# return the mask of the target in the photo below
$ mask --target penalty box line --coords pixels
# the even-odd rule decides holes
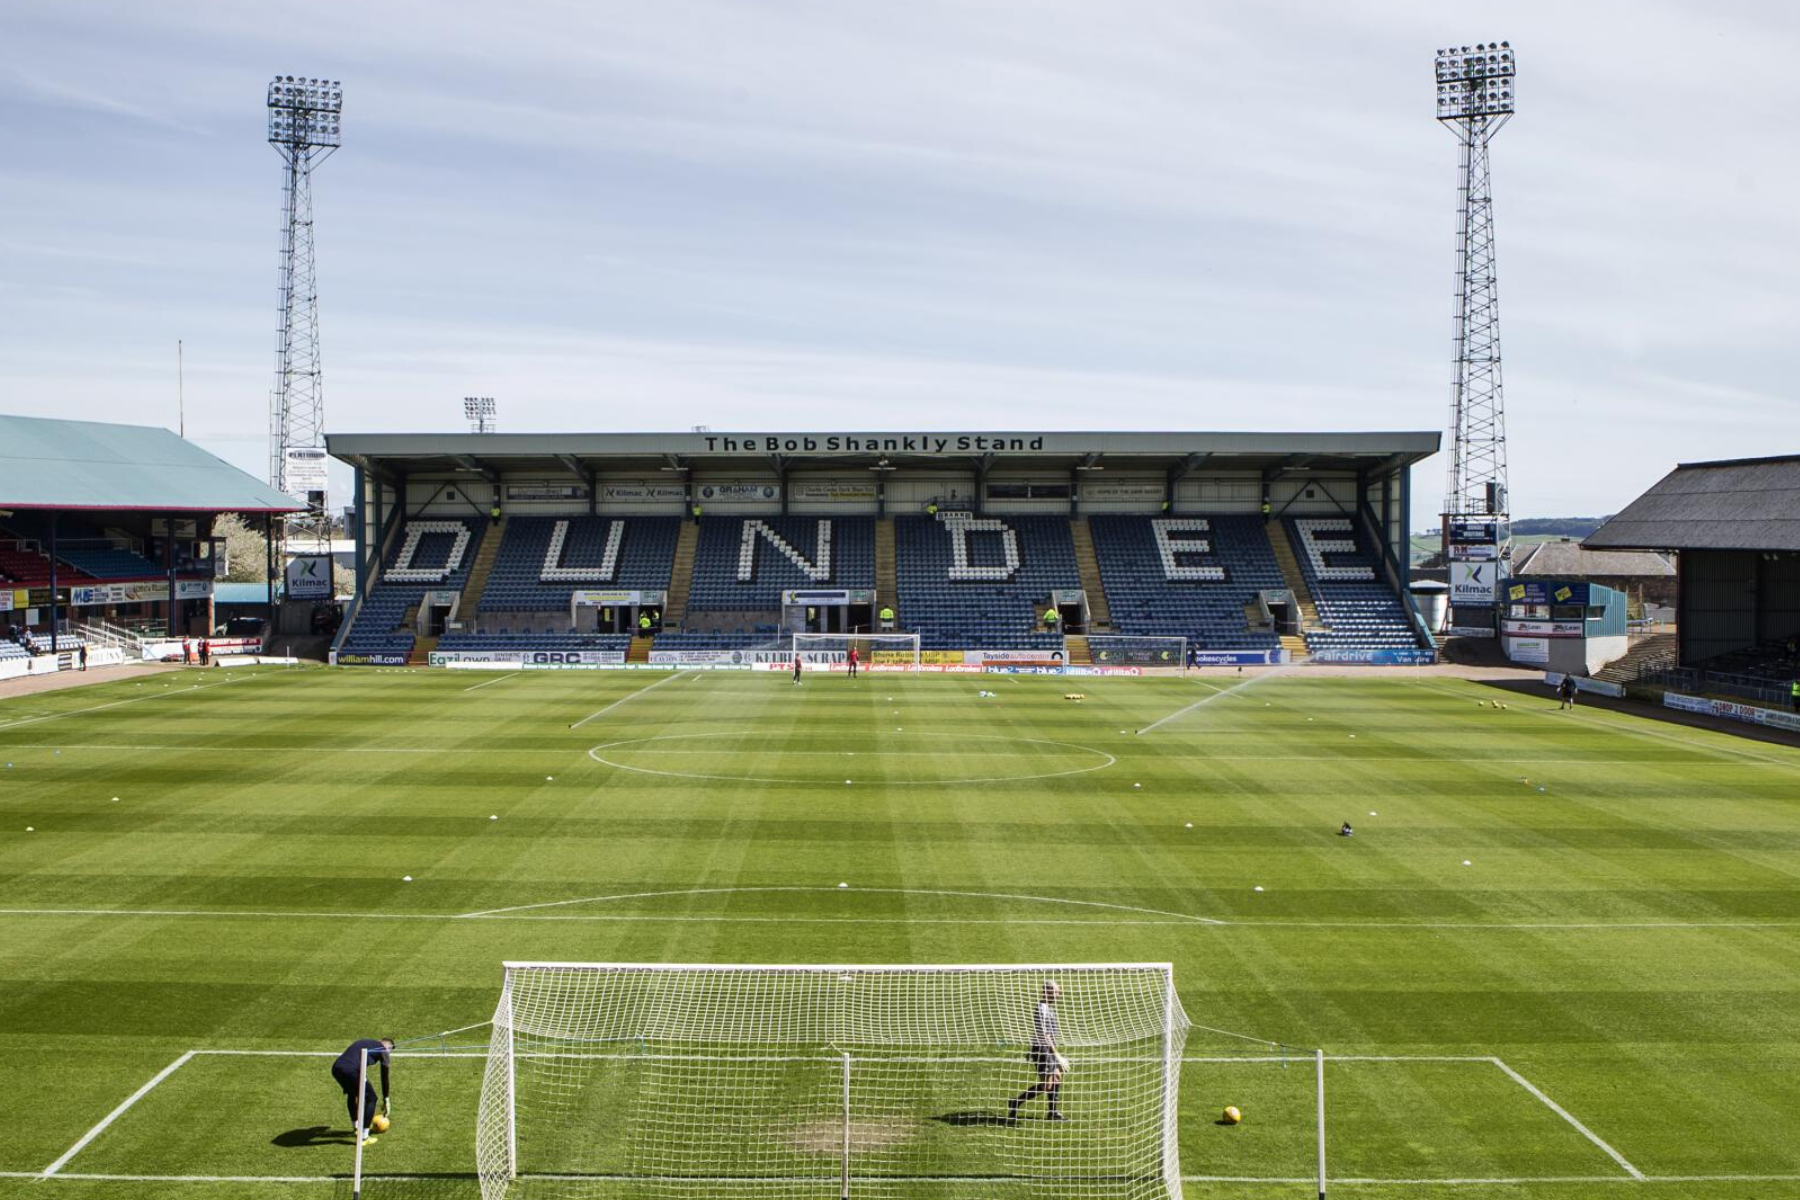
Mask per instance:
[[[145,1096],[196,1055],[194,1051],[188,1051],[166,1066],[89,1130],[56,1160],[39,1173],[40,1177],[47,1178],[56,1176],[66,1164]]]

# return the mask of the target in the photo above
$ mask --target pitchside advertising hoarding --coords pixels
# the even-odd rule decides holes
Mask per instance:
[[[584,650],[558,651],[434,651],[429,652],[428,661],[430,666],[487,665],[504,665],[525,668],[577,668],[622,665],[625,661],[625,653],[620,651]]]
[[[84,607],[166,601],[169,595],[168,580],[156,580],[74,587],[68,590],[68,605],[72,607]],[[203,599],[213,594],[212,580],[177,580],[177,597],[182,600]]]
[[[1788,712],[1724,700],[1692,696],[1672,692],[1664,694],[1664,705],[1673,709],[1707,715],[1800,733],[1800,713]]]
[[[1437,653],[1432,650],[1416,648],[1384,648],[1364,650],[1336,649],[1315,651],[1310,658],[1313,663],[1344,665],[1381,665],[1404,666],[1432,665],[1437,662]]]
[[[1493,561],[1499,559],[1501,546],[1507,533],[1497,521],[1453,521],[1448,524],[1448,556],[1451,561]]]

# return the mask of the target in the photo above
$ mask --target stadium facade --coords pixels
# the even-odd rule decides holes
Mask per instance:
[[[700,432],[662,434],[328,434],[328,450],[354,470],[357,598],[333,649],[338,664],[752,665],[784,659],[791,634],[913,633],[934,664],[1036,669],[1128,667],[1126,638],[1161,639],[1160,661],[1173,640],[1204,662],[1279,662],[1299,658],[1378,663],[1431,661],[1435,650],[1407,590],[1411,466],[1438,451],[1437,432],[1301,433],[914,431]],[[1104,657],[1087,643],[1107,638]]]

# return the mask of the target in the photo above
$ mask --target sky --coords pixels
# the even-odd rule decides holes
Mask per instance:
[[[184,343],[187,435],[262,476],[274,365],[281,163],[266,141],[265,87],[276,72],[343,80],[345,145],[313,179],[328,431],[458,430],[464,395],[496,396],[502,430],[1305,430],[1445,428],[1451,377],[1458,148],[1434,118],[1436,48],[1505,37],[1519,55],[1519,112],[1492,147],[1502,334],[1514,517],[1611,514],[1682,460],[1800,452],[1800,158],[1789,114],[1800,7],[1735,0],[1521,0],[1480,9],[1433,0],[1087,0],[661,0],[313,1],[296,22],[240,0],[11,0],[0,14],[0,412],[177,425],[176,341]],[[1415,469],[1415,525],[1440,503],[1443,455]]]

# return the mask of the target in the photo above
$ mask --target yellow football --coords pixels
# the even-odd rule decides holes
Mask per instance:
[[[1223,1111],[1223,1119],[1225,1123],[1233,1125],[1240,1123],[1242,1119],[1242,1115],[1239,1109],[1235,1106],[1227,1106]]]
[[[387,1116],[380,1114],[376,1114],[372,1120],[372,1127],[378,1133],[384,1133],[391,1127],[391,1121]]]

